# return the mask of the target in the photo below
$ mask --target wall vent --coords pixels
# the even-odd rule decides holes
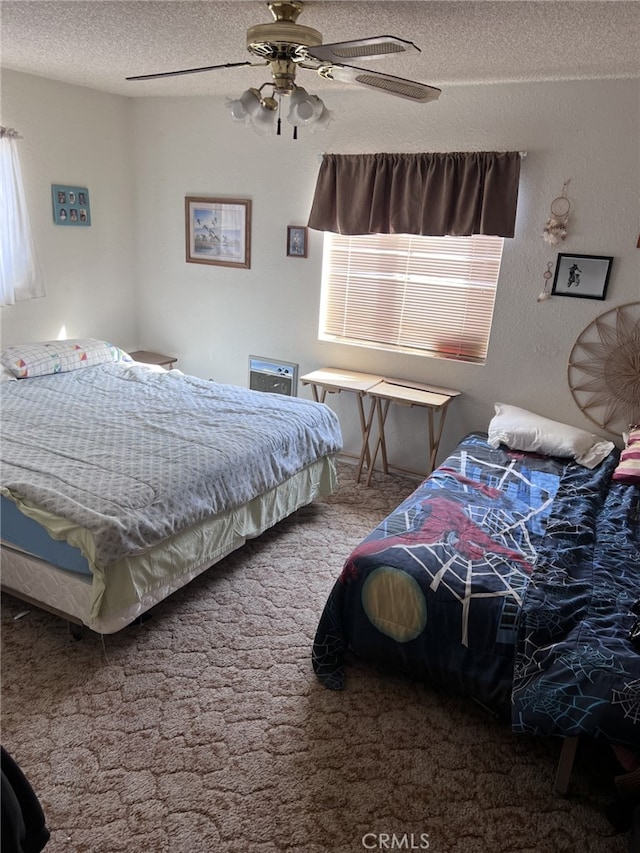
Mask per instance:
[[[252,355],[249,355],[249,388],[253,390],[280,394],[290,396],[297,396],[298,364],[283,362]]]

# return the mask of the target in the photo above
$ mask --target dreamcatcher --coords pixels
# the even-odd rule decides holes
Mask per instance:
[[[545,224],[543,231],[543,240],[551,245],[556,245],[560,242],[565,240],[568,232],[568,227],[569,215],[571,207],[569,199],[565,195],[567,187],[571,179],[564,182],[561,195],[553,200],[550,207],[550,216]]]

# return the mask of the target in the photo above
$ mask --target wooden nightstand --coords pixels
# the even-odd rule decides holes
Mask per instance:
[[[177,357],[174,357],[150,351],[140,350],[142,351],[133,351],[128,354],[136,361],[148,364],[158,365],[170,370],[177,361]]]

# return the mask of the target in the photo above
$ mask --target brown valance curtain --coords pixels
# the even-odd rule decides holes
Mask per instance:
[[[386,153],[354,155],[325,154],[320,168],[308,226],[314,229],[349,235],[384,233],[463,236],[478,234],[512,237],[514,232],[521,158],[519,152],[464,152],[460,153],[420,153],[416,154]]]

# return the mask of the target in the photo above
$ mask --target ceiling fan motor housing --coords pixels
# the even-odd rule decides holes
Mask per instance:
[[[250,53],[265,60],[269,63],[276,91],[282,95],[289,95],[295,88],[296,64],[309,59],[308,48],[322,44],[322,33],[312,28],[299,25],[295,22],[304,5],[300,2],[272,2],[268,5],[275,19],[273,23],[262,24],[251,27],[247,32],[247,48]]]
[[[320,32],[312,28],[288,22],[276,22],[253,26],[247,30],[247,49],[253,54],[266,59],[283,59],[302,60],[306,58],[306,48],[322,45],[322,36]]]
[[[307,48],[322,45],[322,33],[312,28],[299,25],[295,22],[303,9],[303,4],[300,0],[286,3],[282,0],[274,0],[267,4],[274,18],[274,22],[250,27],[247,31],[247,48],[249,52],[268,61],[279,60],[302,61],[307,58]]]

